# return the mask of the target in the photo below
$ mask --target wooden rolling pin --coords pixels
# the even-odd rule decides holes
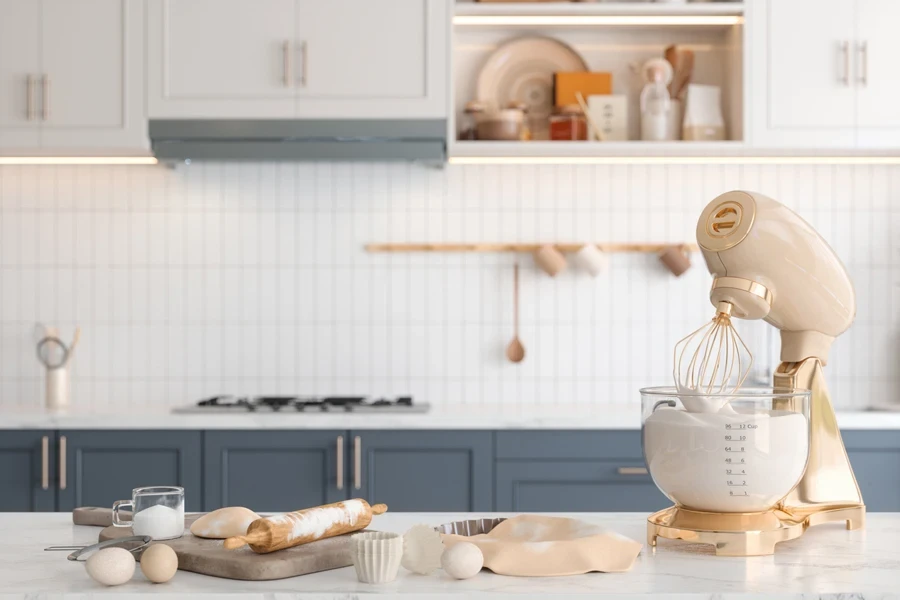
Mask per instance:
[[[239,548],[248,544],[255,553],[267,553],[363,529],[370,524],[373,516],[383,514],[389,508],[384,504],[377,504],[371,507],[365,499],[354,499],[262,518],[252,521],[245,535],[226,538],[223,547],[229,550]]]

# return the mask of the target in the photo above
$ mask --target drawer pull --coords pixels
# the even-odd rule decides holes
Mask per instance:
[[[344,436],[337,436],[336,445],[336,470],[337,468],[336,477],[336,486],[338,490],[343,490],[344,486],[344,467],[343,463],[344,459],[343,454],[344,440]]]
[[[48,454],[49,450],[49,440],[48,436],[42,436],[42,481],[41,486],[43,490],[49,490],[49,458]]]
[[[621,475],[648,475],[648,470],[644,467],[617,467],[617,473]]]
[[[66,460],[67,450],[67,440],[66,436],[60,436],[59,443],[59,456],[60,460],[59,471],[59,490],[66,490],[67,486]]]

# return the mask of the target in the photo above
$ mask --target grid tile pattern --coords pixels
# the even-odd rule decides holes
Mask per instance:
[[[613,255],[609,270],[594,279],[574,268],[553,279],[538,273],[529,256],[465,254],[366,254],[365,242],[452,241],[691,241],[698,212],[716,194],[734,188],[757,189],[796,209],[828,239],[848,266],[859,296],[857,323],[835,343],[827,372],[836,404],[846,409],[897,396],[900,335],[900,168],[881,166],[450,166],[441,170],[409,164],[200,164],[173,170],[160,167],[0,167],[0,406],[39,407],[43,405],[43,373],[34,353],[33,326],[38,321],[58,326],[67,337],[78,323],[84,330],[72,372],[72,403],[82,408],[142,411],[147,405],[176,406],[218,393],[410,394],[438,405],[527,405],[635,403],[639,386],[670,382],[673,343],[712,316],[707,294],[710,278],[698,256],[694,268],[678,280],[666,273],[653,255]],[[504,349],[512,335],[512,266],[517,257],[522,266],[521,335],[528,355],[520,366],[505,362]],[[756,356],[756,376],[765,378],[777,359],[777,333],[761,322],[740,327]]]

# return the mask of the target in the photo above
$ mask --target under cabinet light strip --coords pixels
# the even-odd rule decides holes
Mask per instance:
[[[588,26],[592,25],[669,26],[722,26],[743,24],[743,16],[715,15],[550,15],[458,15],[453,18],[453,23],[457,25],[478,26],[476,25],[495,26]]]
[[[643,164],[656,165],[692,165],[696,164],[745,165],[751,164],[762,165],[780,164],[787,165],[900,165],[900,156],[704,156],[673,157],[657,156],[525,156],[520,157],[508,156],[467,156],[465,157],[451,157],[447,160],[450,164],[469,165],[515,165],[562,164],[639,165]]]
[[[38,156],[6,157],[0,156],[0,166],[5,165],[154,165],[158,163],[156,157],[129,157],[125,156],[117,157],[50,157]]]

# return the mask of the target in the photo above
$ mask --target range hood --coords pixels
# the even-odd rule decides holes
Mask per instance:
[[[445,162],[446,155],[447,121],[442,119],[422,120],[291,120],[149,120],[149,135],[153,152],[160,161],[173,160],[257,161],[261,160],[324,161],[412,161]]]

